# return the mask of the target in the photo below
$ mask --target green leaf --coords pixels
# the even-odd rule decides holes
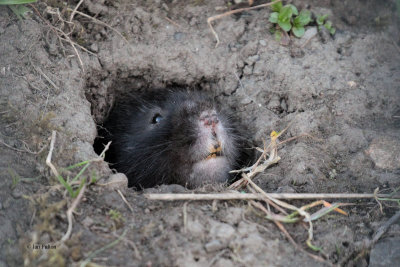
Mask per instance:
[[[15,5],[31,3],[37,2],[37,0],[0,0],[0,5]]]
[[[302,10],[299,15],[294,20],[294,26],[295,24],[298,28],[300,26],[304,26],[308,24],[311,20],[311,12],[307,10]]]
[[[296,16],[298,15],[298,10],[294,5],[290,4],[285,6],[289,6],[292,10],[293,15],[297,15]]]
[[[294,26],[292,29],[293,34],[297,37],[299,38],[303,36],[305,32],[305,30],[303,26],[297,27]]]
[[[272,5],[271,4],[272,11],[276,12],[280,12],[280,11],[282,8],[282,2],[278,2],[276,3]],[[275,0],[271,0],[271,2],[273,1]]]
[[[274,12],[270,14],[269,21],[272,23],[278,23],[278,14],[279,16],[278,12]]]
[[[278,21],[278,24],[282,29],[283,30],[287,32],[290,31],[290,30],[292,26],[290,22],[291,21]]]
[[[336,31],[336,28],[332,27],[329,31],[331,35],[334,35]]]
[[[28,18],[28,16],[27,14],[32,11],[31,10],[23,5],[11,5],[7,6],[9,7],[18,18],[18,19],[22,20],[24,18]]]
[[[66,188],[70,195],[71,196],[75,195],[74,194],[74,192],[72,188],[64,179],[61,175],[58,175],[57,177],[60,183]]]
[[[80,184],[78,189],[74,191],[72,196],[70,197],[75,198],[76,198],[81,190],[83,186],[86,182],[86,176],[85,178],[81,180]]]
[[[292,16],[292,8],[291,10],[290,6],[286,6],[284,7],[283,7],[279,13],[278,20],[278,21],[283,22],[289,22]]]
[[[316,21],[318,25],[323,25],[328,16],[326,13],[325,15],[323,15],[317,16],[317,17]]]
[[[330,30],[332,27],[332,22],[328,20],[324,25],[326,29]]]

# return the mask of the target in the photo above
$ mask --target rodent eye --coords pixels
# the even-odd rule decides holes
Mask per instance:
[[[153,117],[151,121],[152,124],[156,124],[160,123],[163,118],[161,114],[157,113],[153,116]]]

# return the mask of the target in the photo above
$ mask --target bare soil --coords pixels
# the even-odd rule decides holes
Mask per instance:
[[[320,33],[311,39],[291,37],[289,46],[281,45],[270,32],[269,8],[246,11],[214,21],[213,25],[221,41],[219,47],[206,22],[208,17],[225,12],[232,8],[246,7],[245,3],[236,5],[229,1],[99,1],[85,0],[78,10],[90,18],[77,12],[70,23],[70,8],[75,9],[77,1],[42,1],[29,7],[32,11],[28,19],[20,20],[5,5],[0,8],[0,266],[52,266],[77,265],[87,261],[106,266],[294,266],[366,266],[371,263],[370,256],[385,252],[363,250],[364,242],[370,239],[379,226],[399,210],[397,202],[383,202],[382,211],[376,201],[351,201],[357,205],[343,207],[350,216],[332,213],[314,222],[314,245],[322,248],[322,252],[313,252],[305,245],[307,230],[302,224],[284,225],[302,249],[326,259],[321,262],[294,247],[274,223],[263,218],[245,201],[164,202],[147,200],[143,194],[150,192],[225,192],[226,188],[205,187],[191,191],[176,185],[164,186],[139,192],[126,188],[120,188],[133,210],[126,205],[118,192],[105,184],[112,173],[106,162],[93,162],[83,176],[98,178],[98,182],[88,186],[74,214],[72,234],[68,241],[59,242],[69,227],[66,212],[73,200],[45,163],[51,132],[58,131],[52,161],[63,176],[72,178],[77,173],[63,168],[97,157],[92,146],[97,134],[96,126],[104,120],[114,100],[127,92],[178,85],[208,92],[227,108],[233,110],[246,129],[251,143],[260,147],[273,130],[278,131],[293,123],[280,140],[307,133],[316,138],[298,138],[279,147],[280,162],[253,180],[266,192],[326,193],[372,193],[376,188],[390,192],[400,187],[400,40],[399,15],[395,1],[362,0],[354,1],[289,1],[301,9],[306,8],[317,14],[329,14],[337,31],[333,37]],[[400,226],[397,221],[382,238],[380,242],[390,239],[389,248],[398,246],[400,233]],[[289,201],[298,208],[309,201]]]

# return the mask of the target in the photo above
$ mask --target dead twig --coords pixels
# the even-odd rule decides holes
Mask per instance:
[[[86,188],[86,184],[84,184],[79,193],[77,197],[73,202],[71,206],[68,210],[67,213],[68,223],[68,227],[67,231],[61,240],[62,242],[68,240],[70,236],[72,231],[72,227],[73,221],[72,222],[73,217],[73,213],[80,202],[84,193]]]
[[[69,22],[73,23],[72,22],[73,18],[77,10],[81,4],[82,4],[83,0],[80,0],[78,4],[76,6],[72,12],[70,16]]]
[[[298,245],[290,235],[284,227],[282,223],[278,221],[274,220],[274,222],[277,226],[284,234],[287,238],[293,245],[295,248],[299,249],[299,247]],[[266,209],[265,208],[261,203],[253,201],[250,201],[250,204],[255,207],[259,209],[269,216],[271,216],[271,212]]]
[[[46,159],[46,165],[49,166],[54,175],[57,177],[59,176],[59,174],[57,170],[53,164],[51,162],[52,155],[54,148],[54,146],[56,138],[56,131],[52,131],[52,133],[50,145],[49,151],[48,155]]]
[[[186,29],[183,27],[182,26],[171,19],[167,17],[165,17],[166,20],[172,24],[178,27],[179,28]]]
[[[215,47],[217,47],[219,45],[220,41],[218,35],[212,26],[211,22],[218,19],[234,14],[242,12],[256,9],[265,7],[270,6],[276,3],[281,1],[282,0],[277,0],[272,2],[255,6],[254,7],[242,8],[234,10],[229,11],[222,14],[216,15],[208,18],[207,21],[208,24],[212,32],[215,37],[217,42]]]
[[[75,46],[76,45],[78,45],[72,41],[69,36],[65,32],[60,29],[59,29],[52,25],[45,19],[43,17],[37,9],[33,4],[30,4],[30,7],[33,8],[38,15],[55,33],[58,38],[60,38],[59,34],[57,33],[61,33],[70,44],[72,47],[77,57],[82,70],[83,73],[84,71],[84,67],[83,62]],[[58,16],[61,21],[65,21],[61,18],[61,16],[58,10],[54,11],[49,6],[46,11],[50,14],[54,14],[58,15]]]
[[[400,219],[400,211],[396,211],[398,212],[394,215],[386,222],[377,229],[373,236],[372,241],[372,245],[376,243],[382,236],[385,232],[386,233],[390,226],[395,223]]]
[[[264,199],[264,195],[259,193],[229,193],[207,194],[199,194],[187,193],[189,194],[181,193],[177,194],[173,193],[163,193],[159,194],[145,194],[144,196],[148,199],[152,200],[173,201],[183,201],[192,200],[196,201],[211,200],[260,200]],[[375,197],[382,198],[400,198],[400,196],[389,194],[370,194],[348,193],[281,193],[265,193],[270,197],[277,199],[295,199],[299,200],[310,199],[374,199]]]
[[[116,33],[118,35],[125,41],[129,44],[128,40],[117,30],[112,27],[106,23],[99,20],[82,12],[75,10],[76,15],[77,14],[90,19],[92,20],[96,23],[104,26],[110,29]],[[74,10],[70,9],[72,8],[67,8],[68,11],[72,11],[73,12]]]
[[[121,197],[132,213],[134,212],[133,208],[132,207],[128,201],[126,199],[120,190],[118,189],[117,191]]]
[[[57,90],[59,90],[59,87],[44,73],[40,68],[35,66],[35,65],[32,64],[32,67],[38,72],[46,79],[49,84]]]

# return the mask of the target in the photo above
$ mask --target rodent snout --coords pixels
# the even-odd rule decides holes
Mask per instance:
[[[218,123],[219,123],[219,119],[215,111],[209,112],[203,112],[200,117],[200,121],[202,122],[205,127],[211,127],[211,129],[213,136],[216,136],[215,128]]]

